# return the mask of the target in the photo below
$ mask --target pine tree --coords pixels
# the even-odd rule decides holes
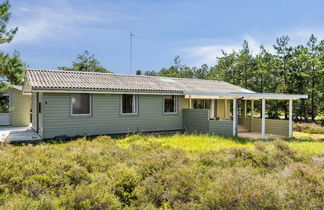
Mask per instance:
[[[72,67],[59,67],[57,68],[61,70],[74,71],[79,71],[92,72],[96,72],[111,73],[110,71],[101,66],[99,61],[96,59],[94,54],[90,55],[89,51],[85,50],[82,54],[78,54],[77,57],[76,61],[72,61]]]
[[[15,85],[23,85],[23,78],[25,73],[25,69],[26,65],[21,61],[19,54],[17,51],[11,56],[8,54],[0,51],[0,77],[3,80],[7,80],[10,84]],[[7,28],[8,23],[10,18],[10,11],[9,13],[10,6],[9,1],[5,1],[5,2],[0,4],[0,44],[8,43],[11,42],[18,29],[17,27],[10,29]],[[9,86],[7,83],[0,82],[0,92],[5,91]]]

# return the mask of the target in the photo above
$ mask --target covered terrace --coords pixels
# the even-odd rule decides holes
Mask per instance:
[[[251,134],[259,134],[260,138],[278,137],[276,136],[293,137],[293,101],[300,99],[307,99],[308,95],[286,94],[256,93],[239,93],[231,92],[233,93],[199,92],[185,92],[185,98],[189,100],[189,108],[184,110],[184,129],[190,131],[194,130],[198,132],[204,132],[216,134],[225,134],[237,136],[239,132],[239,126],[242,127]],[[289,120],[273,119],[266,119],[266,100],[285,100],[289,101]],[[209,106],[200,110],[193,106],[195,100],[209,100]],[[261,118],[257,118],[255,114],[254,101],[261,101]],[[239,108],[237,103],[240,99],[242,102],[242,114],[239,119],[238,112]],[[251,108],[251,115],[247,117],[247,104],[249,101]],[[223,101],[225,107],[221,109],[217,108],[218,104]],[[223,118],[219,118],[219,110],[224,110]],[[231,113],[227,113],[229,109],[232,109]]]

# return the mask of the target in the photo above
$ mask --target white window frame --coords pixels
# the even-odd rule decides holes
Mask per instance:
[[[130,115],[138,115],[137,97],[137,95],[133,94],[121,94],[120,97],[120,114],[125,116]],[[132,113],[123,113],[123,95],[131,95],[133,96],[132,101],[133,99],[132,103],[132,107],[133,111]]]
[[[170,95],[172,96],[174,96],[175,103],[174,104],[175,107],[174,108],[175,112],[166,112],[165,109],[165,97],[167,96],[171,96],[169,95],[165,95],[164,97],[163,95],[163,114],[166,115],[174,115],[178,113],[177,110],[178,112],[178,103],[177,96],[175,95]]]
[[[73,110],[72,97],[73,94],[88,94],[86,93],[74,93],[70,95],[70,115],[73,116],[92,116],[92,94],[89,93],[89,113],[87,114],[73,114]]]

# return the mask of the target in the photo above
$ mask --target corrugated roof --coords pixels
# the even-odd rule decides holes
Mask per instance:
[[[174,93],[199,92],[240,93],[254,93],[251,91],[222,81],[210,80],[193,79],[181,78],[157,77],[155,76],[144,76],[126,75],[106,73],[72,71],[50,70],[27,70],[27,80],[31,90],[43,89],[76,90],[105,91],[122,91],[151,92]]]

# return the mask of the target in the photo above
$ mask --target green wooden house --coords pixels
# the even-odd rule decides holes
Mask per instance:
[[[94,135],[109,134],[120,134],[140,132],[160,132],[179,131],[231,135],[237,135],[239,126],[243,127],[250,132],[258,132],[264,137],[270,133],[283,136],[292,136],[292,101],[308,97],[304,95],[272,94],[257,93],[222,81],[176,78],[111,74],[105,73],[47,70],[28,70],[26,76],[26,82],[23,90],[24,94],[32,94],[32,127],[42,138],[51,138],[59,136]],[[289,120],[278,120],[266,119],[265,112],[265,106],[266,100],[289,100]],[[252,108],[256,100],[262,101],[262,118],[256,118],[252,110],[252,115],[248,116],[246,112],[247,103],[251,103]],[[243,110],[238,117],[238,109]]]

